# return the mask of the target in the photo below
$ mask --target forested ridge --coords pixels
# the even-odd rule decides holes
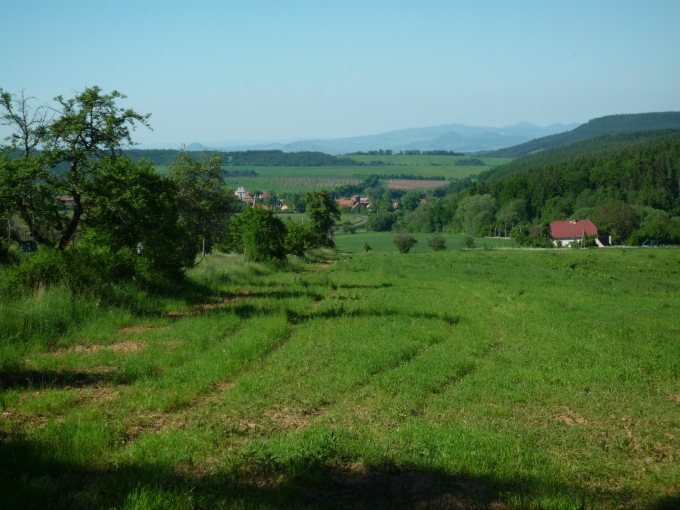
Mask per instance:
[[[540,138],[518,145],[491,152],[485,155],[495,157],[505,157],[518,158],[541,151],[568,146],[586,140],[602,136],[658,130],[680,129],[680,112],[655,112],[653,113],[612,115],[594,119],[572,130],[567,132]]]
[[[280,150],[250,150],[246,151],[233,151],[229,152],[213,151],[187,152],[196,162],[205,152],[216,153],[222,156],[225,165],[234,166],[265,166],[269,167],[276,166],[286,167],[325,166],[365,166],[365,164],[347,157],[336,156],[314,151],[284,152]],[[135,161],[145,159],[149,160],[156,166],[168,166],[172,164],[180,150],[128,149],[122,152]]]
[[[499,202],[500,206],[512,200],[521,199],[526,204],[528,217],[538,218],[550,200],[561,202],[561,208],[567,212],[594,205],[598,198],[609,198],[623,201],[631,205],[646,206],[680,215],[680,132],[671,132],[662,136],[654,136],[653,131],[643,134],[629,134],[601,137],[565,148],[518,160],[481,174],[475,192],[490,192]]]

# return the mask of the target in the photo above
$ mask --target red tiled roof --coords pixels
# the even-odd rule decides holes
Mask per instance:
[[[567,220],[565,221],[555,221],[550,224],[551,236],[554,239],[572,239],[581,238],[585,230],[585,236],[598,235],[597,227],[595,225],[591,220]]]

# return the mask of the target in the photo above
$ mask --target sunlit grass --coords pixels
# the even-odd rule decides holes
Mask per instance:
[[[676,250],[462,250],[451,237],[448,252],[387,253],[393,237],[373,235],[374,252],[342,255],[320,266],[301,261],[275,266],[245,263],[239,256],[214,254],[189,271],[188,295],[148,296],[153,303],[138,314],[144,293],[109,303],[71,296],[59,289],[42,289],[20,301],[3,301],[0,311],[3,332],[0,373],[0,503],[9,508],[31,505],[65,508],[230,508],[411,507],[604,508],[652,508],[677,503],[680,408],[680,253]]]

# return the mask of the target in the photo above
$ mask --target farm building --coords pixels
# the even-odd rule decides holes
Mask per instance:
[[[238,198],[240,201],[246,200],[246,195],[248,195],[243,186],[239,185],[236,191],[235,190],[235,194]]]
[[[349,207],[354,209],[360,206],[370,207],[369,199],[363,198],[357,195],[355,195],[348,199],[344,198],[338,199],[336,201],[339,207]]]
[[[580,242],[585,236],[598,236],[598,231],[596,225],[590,220],[575,220],[553,221],[550,225],[550,230],[553,241],[556,246],[569,246],[573,242]]]

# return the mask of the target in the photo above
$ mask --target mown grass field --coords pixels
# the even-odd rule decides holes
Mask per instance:
[[[434,508],[676,508],[680,503],[680,251],[669,249],[555,250],[480,250],[406,254],[374,252],[342,255],[324,265],[296,264],[288,270],[244,263],[234,256],[211,256],[191,272],[191,292],[169,296],[138,295],[121,288],[118,309],[56,289],[41,289],[19,301],[0,301],[0,508]]]

